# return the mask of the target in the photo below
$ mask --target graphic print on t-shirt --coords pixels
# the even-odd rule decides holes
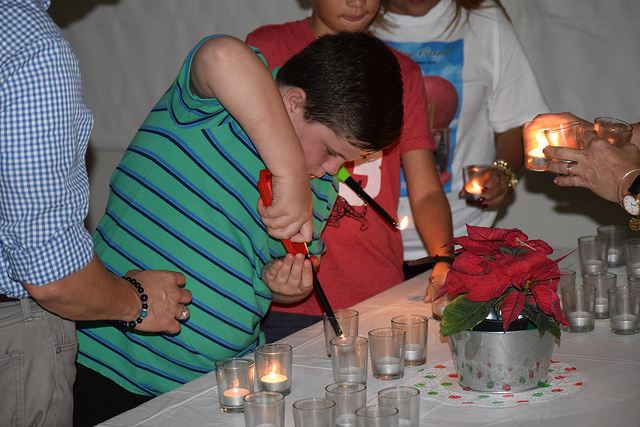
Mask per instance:
[[[364,202],[353,190],[343,183],[340,183],[338,196],[329,221],[327,227],[340,227],[339,221],[343,218],[350,218],[360,223],[360,230],[364,231],[368,229],[369,225],[366,215],[368,207]],[[368,195],[375,199],[380,194],[381,186],[381,180],[382,152],[377,152],[369,155],[364,159],[354,162],[346,162],[344,165],[349,172],[351,176],[364,190]]]
[[[428,115],[436,147],[435,160],[445,192],[451,192],[451,164],[455,147],[456,135],[462,97],[462,74],[464,62],[464,39],[448,42],[386,42],[392,47],[408,56],[418,64],[422,72],[429,106]],[[402,175],[401,182],[400,197],[408,197],[404,175]]]

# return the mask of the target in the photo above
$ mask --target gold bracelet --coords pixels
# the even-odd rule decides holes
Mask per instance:
[[[508,180],[508,186],[511,190],[515,190],[518,183],[518,179],[516,175],[513,171],[509,166],[507,162],[503,160],[497,160],[493,162],[492,169],[499,171],[503,173],[507,176]]]
[[[616,195],[618,198],[619,202],[622,207],[623,203],[620,197],[619,198],[620,191],[620,187],[624,179],[628,177],[631,174],[635,172],[640,171],[640,168],[636,168],[629,171],[624,174],[617,184]]]

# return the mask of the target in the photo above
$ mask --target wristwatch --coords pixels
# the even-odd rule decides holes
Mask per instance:
[[[640,214],[640,200],[639,196],[640,192],[640,174],[634,180],[628,190],[627,194],[623,198],[623,206],[626,211],[631,215],[636,216]]]

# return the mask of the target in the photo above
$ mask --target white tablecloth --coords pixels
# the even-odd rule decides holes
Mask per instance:
[[[597,319],[594,331],[587,333],[563,333],[561,343],[555,345],[552,359],[574,366],[586,379],[579,391],[549,401],[519,405],[506,408],[490,408],[454,406],[421,396],[421,426],[566,426],[595,427],[640,426],[640,334],[625,336],[615,335],[610,330],[609,319]],[[215,374],[210,373],[104,423],[103,426],[167,426],[171,427],[206,426],[245,426],[243,413],[229,414],[221,413],[218,402]],[[331,362],[326,356],[322,323],[318,323],[281,340],[294,346],[293,386],[291,394],[286,397],[286,426],[294,427],[291,404],[301,398],[323,396],[325,386],[333,382]],[[399,314],[416,314],[431,315],[430,307],[422,302],[428,275],[422,274],[355,306],[360,314],[360,335],[366,336],[368,330],[390,325],[390,318]],[[451,362],[448,340],[439,337],[439,323],[430,318],[427,368]],[[389,386],[406,384],[408,378],[413,378],[422,367],[406,368],[404,380],[383,381],[374,379],[369,370],[367,404],[375,404],[378,390]],[[560,263],[561,267],[580,271],[575,253]],[[618,286],[627,282],[623,267],[610,270],[618,273]]]

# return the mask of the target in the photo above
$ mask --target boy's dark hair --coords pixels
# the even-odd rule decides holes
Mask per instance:
[[[285,63],[277,73],[276,79],[279,85],[297,87],[306,91],[305,119],[310,122],[316,122],[326,126],[338,135],[364,151],[379,151],[394,142],[400,136],[403,116],[402,91],[402,78],[400,68],[394,55],[382,41],[365,33],[344,33],[320,37]]]

